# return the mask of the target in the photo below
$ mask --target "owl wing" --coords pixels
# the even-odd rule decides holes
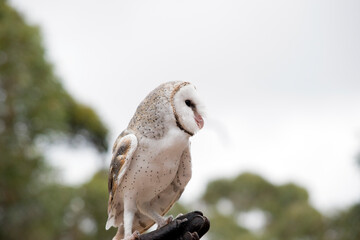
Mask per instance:
[[[130,164],[133,155],[136,150],[138,143],[136,136],[133,134],[126,134],[126,132],[123,132],[114,143],[112,160],[110,165],[108,183],[109,196],[108,209],[108,219],[106,225],[106,229],[108,229],[112,226],[115,226],[115,221],[116,209],[114,209],[114,197],[119,186]]]
[[[191,163],[190,146],[186,147],[181,156],[179,167],[176,175],[172,183],[168,187],[152,200],[150,204],[155,211],[163,216],[167,213],[174,204],[180,197],[184,190],[191,177]],[[154,221],[142,214],[138,211],[135,215],[134,223],[133,227],[140,232],[144,232],[154,224]]]

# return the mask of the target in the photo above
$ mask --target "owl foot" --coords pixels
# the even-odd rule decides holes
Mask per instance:
[[[157,230],[158,229],[168,224],[173,221],[174,217],[173,219],[173,216],[170,215],[169,217],[165,218],[160,222],[158,224]]]
[[[121,240],[138,240],[140,236],[140,233],[137,231],[134,232],[134,233],[129,236],[128,236]]]

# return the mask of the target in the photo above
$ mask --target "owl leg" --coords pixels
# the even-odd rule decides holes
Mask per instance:
[[[149,203],[145,203],[140,206],[138,206],[138,208],[142,214],[146,215],[147,216],[156,222],[159,228],[168,224],[169,223],[173,220],[173,217],[171,216],[167,218],[160,215],[160,214],[153,210]]]
[[[136,206],[133,200],[125,200],[124,203],[124,233],[125,237],[124,240],[135,240],[139,234],[137,231],[133,233],[132,230],[134,217],[135,213],[137,210]]]

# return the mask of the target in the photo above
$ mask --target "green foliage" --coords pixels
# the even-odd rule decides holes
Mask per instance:
[[[67,124],[66,119],[66,103],[68,100],[68,96],[57,79],[53,74],[52,66],[46,61],[38,28],[26,25],[20,15],[2,1],[0,8],[0,55],[2,56],[0,82],[0,88],[3,95],[1,119],[6,128],[4,130],[6,135],[15,134],[17,140],[30,141],[40,134],[45,134],[49,131],[60,130],[64,130]]]
[[[92,179],[92,180],[81,187],[82,197],[84,201],[84,205],[83,218],[87,218],[92,220],[96,229],[92,229],[92,232],[83,237],[85,239],[112,239],[116,232],[116,229],[112,228],[111,230],[105,231],[105,224],[107,220],[107,212],[108,196],[107,183],[108,171],[99,171]]]
[[[329,219],[327,230],[326,238],[330,240],[337,240],[360,239],[360,203],[358,203],[343,211],[336,214],[333,218]]]
[[[324,231],[324,220],[321,214],[309,205],[307,191],[303,188],[291,183],[278,186],[274,185],[257,175],[250,173],[244,173],[233,179],[220,179],[210,183],[207,188],[203,197],[203,201],[209,206],[212,212],[211,219],[213,233],[210,235],[210,239],[301,239],[321,239]],[[242,214],[253,210],[261,210],[266,217],[266,222],[262,230],[258,233],[254,233],[237,223],[236,218]],[[220,201],[224,201],[224,199],[230,202],[233,209],[230,214],[223,214],[223,209],[221,209]],[[223,226],[225,222],[227,226]]]
[[[71,129],[70,129],[72,134],[79,134],[83,136],[94,144],[94,145],[99,151],[103,152],[107,151],[108,146],[107,139],[108,130],[102,123],[100,119],[93,109],[88,106],[78,103],[73,100],[70,100],[67,108],[68,114],[68,124],[70,125]]]
[[[211,227],[208,235],[209,239],[256,239],[260,240],[307,239],[346,240],[351,240],[360,239],[360,204],[356,204],[350,208],[337,214],[332,217],[326,217],[310,205],[308,192],[303,188],[293,183],[281,185],[274,185],[257,175],[250,173],[244,173],[232,179],[219,179],[209,183],[201,200],[206,203],[206,215],[210,216]],[[262,211],[265,217],[266,221],[262,229],[256,230],[247,229],[237,218],[242,214],[253,210],[258,210]],[[224,202],[230,203],[231,210],[230,212],[219,203]]]
[[[176,217],[180,214],[184,214],[188,212],[189,212],[190,206],[185,205],[178,202],[176,202],[173,206],[168,213],[168,215],[173,215],[171,216]]]
[[[74,189],[55,184],[53,180],[54,176],[52,169],[48,166],[36,143],[40,139],[47,141],[61,139],[68,141],[75,139],[79,136],[102,152],[107,151],[107,129],[96,114],[91,108],[76,102],[63,88],[58,78],[54,75],[52,66],[45,57],[45,51],[42,45],[40,32],[38,28],[25,23],[22,17],[3,0],[0,0],[0,239],[19,239],[23,238],[30,239],[54,239],[61,236],[67,228],[64,224],[64,211],[75,194]]]
[[[286,206],[288,206],[297,202],[307,202],[309,198],[308,192],[303,188],[299,186],[292,183],[288,183],[277,187],[277,194],[279,202],[279,205]]]
[[[228,216],[223,215],[219,213],[217,213],[213,216],[211,216],[211,230],[209,234],[209,238],[212,239],[224,239],[241,240],[245,239],[250,240],[257,239],[250,232],[250,231],[245,228],[238,225],[234,219]]]
[[[94,111],[88,106],[78,103],[65,91],[57,77],[53,73],[53,67],[48,62],[45,56],[45,51],[42,46],[40,33],[37,27],[30,26],[25,23],[20,15],[16,12],[3,1],[0,1],[0,12],[0,104],[0,111],[2,130],[2,139],[9,140],[14,144],[25,143],[32,143],[39,135],[48,135],[52,133],[81,134],[90,142],[91,142],[101,151],[107,151],[106,139],[108,131]]]
[[[290,204],[290,205],[281,212],[277,218],[270,221],[265,234],[269,237],[280,239],[294,239],[298,238],[309,239],[320,239],[323,237],[324,229],[324,220],[322,215],[316,210],[307,204],[308,203],[300,202]]]

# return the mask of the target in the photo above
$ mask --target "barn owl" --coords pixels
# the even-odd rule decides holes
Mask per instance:
[[[113,240],[124,239],[128,240],[133,239],[156,223],[160,228],[170,222],[173,217],[163,217],[179,198],[191,177],[191,167],[190,144],[189,138],[204,127],[204,108],[197,94],[196,89],[191,83],[177,81],[164,83],[155,89],[141,102],[128,126],[115,141],[112,152],[112,160],[110,164],[108,186],[109,193],[107,229],[112,226],[119,228]]]

